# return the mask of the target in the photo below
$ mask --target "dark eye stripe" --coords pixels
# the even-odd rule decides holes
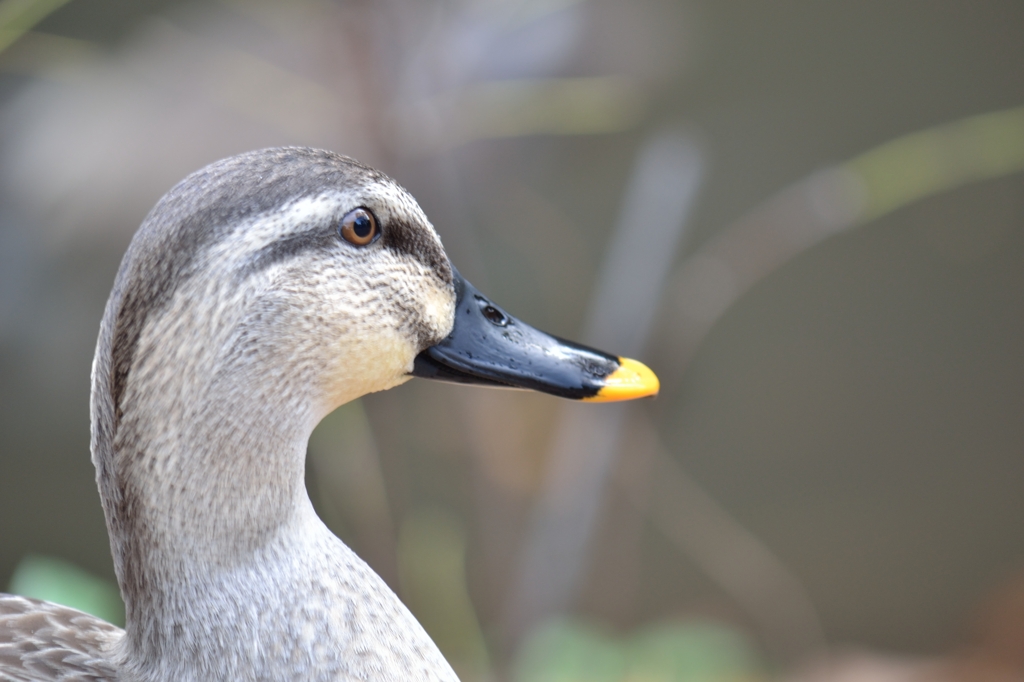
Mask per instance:
[[[420,228],[412,227],[400,221],[394,221],[379,230],[380,240],[384,247],[400,254],[414,258],[435,272],[442,281],[449,285],[453,282],[450,262],[439,245]],[[286,236],[261,248],[253,258],[249,265],[240,273],[240,279],[244,279],[286,259],[317,249],[328,249],[338,241],[337,232],[329,228],[318,227],[307,231]]]
[[[243,280],[268,268],[277,263],[308,252],[328,248],[337,242],[337,238],[332,229],[319,227],[306,231],[286,236],[262,247],[256,254],[249,263],[239,274],[239,279]]]
[[[412,226],[402,221],[392,221],[387,223],[382,230],[381,241],[385,247],[395,252],[409,256],[417,260],[436,273],[445,284],[453,285],[453,278],[451,265],[441,246],[421,227]]]

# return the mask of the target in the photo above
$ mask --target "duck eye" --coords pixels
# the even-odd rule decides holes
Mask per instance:
[[[347,213],[340,222],[339,231],[342,237],[347,241],[357,246],[366,246],[375,240],[380,234],[377,221],[372,212],[364,208],[357,208]]]

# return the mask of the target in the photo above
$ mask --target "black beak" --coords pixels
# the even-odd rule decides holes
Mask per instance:
[[[615,356],[546,334],[510,316],[480,293],[453,268],[457,298],[454,326],[448,337],[417,355],[412,372],[414,376],[460,383],[531,389],[571,399],[595,401],[616,401],[655,395],[659,388],[659,381],[652,371],[640,362]]]

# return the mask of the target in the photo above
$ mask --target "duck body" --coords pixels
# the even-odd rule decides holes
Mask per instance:
[[[304,463],[307,440],[320,419],[348,400],[402,383],[415,374],[469,383],[527,386],[574,397],[593,397],[624,370],[623,360],[575,345],[538,351],[541,334],[505,314],[463,282],[446,257],[436,233],[411,195],[387,177],[340,155],[302,147],[256,151],[216,163],[186,178],[161,199],[143,223],[124,257],[101,324],[91,383],[92,456],[126,614],[125,631],[70,609],[10,596],[0,597],[0,678],[18,680],[120,680],[128,682],[291,680],[454,681],[457,677],[422,627],[386,584],[319,520],[304,488]],[[544,385],[546,369],[522,369],[553,358],[571,369]],[[477,346],[490,333],[502,348],[490,363]],[[475,320],[472,352],[465,351],[456,332]]]

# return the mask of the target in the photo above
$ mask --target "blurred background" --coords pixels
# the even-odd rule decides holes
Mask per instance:
[[[61,601],[117,621],[120,607],[89,453],[88,372],[102,309],[123,251],[151,205],[182,176],[214,160],[253,148],[294,144],[331,148],[386,171],[417,196],[462,274],[515,315],[544,330],[641,358],[663,378],[662,395],[636,404],[582,406],[535,394],[456,387],[419,380],[340,408],[313,433],[307,466],[310,495],[325,522],[380,573],[418,616],[465,681],[674,680],[1014,680],[1024,678],[1024,4],[1019,2],[666,0],[252,0],[3,0],[0,4],[0,589]]]

